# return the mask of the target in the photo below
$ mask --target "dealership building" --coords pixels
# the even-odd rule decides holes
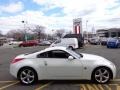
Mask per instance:
[[[118,28],[114,28],[110,29],[103,29],[97,30],[97,35],[100,37],[120,37],[120,29]]]

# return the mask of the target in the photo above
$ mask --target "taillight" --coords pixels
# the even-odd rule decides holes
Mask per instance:
[[[17,59],[13,59],[11,63],[12,63],[12,64],[20,61],[24,59],[25,58],[15,58]]]

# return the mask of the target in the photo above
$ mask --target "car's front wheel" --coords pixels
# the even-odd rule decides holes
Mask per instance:
[[[94,82],[102,84],[107,83],[111,78],[111,73],[109,69],[105,67],[101,67],[99,68],[98,68],[93,72],[92,79]]]
[[[30,85],[35,83],[36,81],[37,83],[38,78],[37,77],[37,73],[35,72],[36,71],[31,68],[27,67],[26,68],[22,68],[19,72],[18,74],[18,78],[22,84],[26,85]]]

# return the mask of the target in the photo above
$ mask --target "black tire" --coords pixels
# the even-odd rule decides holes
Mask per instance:
[[[120,48],[120,44],[119,45],[118,43],[117,48]]]
[[[29,67],[25,67],[21,69],[20,69],[18,73],[18,79],[20,80],[21,84],[26,85],[31,85],[37,82],[38,81],[38,77],[36,71],[33,69]]]
[[[107,48],[110,48],[108,45]]]
[[[106,67],[101,67],[97,68],[93,71],[92,76],[92,81],[96,83],[103,84],[109,82],[112,77],[112,73],[111,73],[110,69],[109,69]]]
[[[22,47],[20,44],[19,47]]]

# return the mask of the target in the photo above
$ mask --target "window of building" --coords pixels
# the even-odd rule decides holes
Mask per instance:
[[[117,36],[116,32],[111,32],[111,37],[116,37]]]
[[[105,32],[105,37],[109,37],[109,33],[107,32]]]
[[[118,32],[118,37],[120,37],[120,32]]]

